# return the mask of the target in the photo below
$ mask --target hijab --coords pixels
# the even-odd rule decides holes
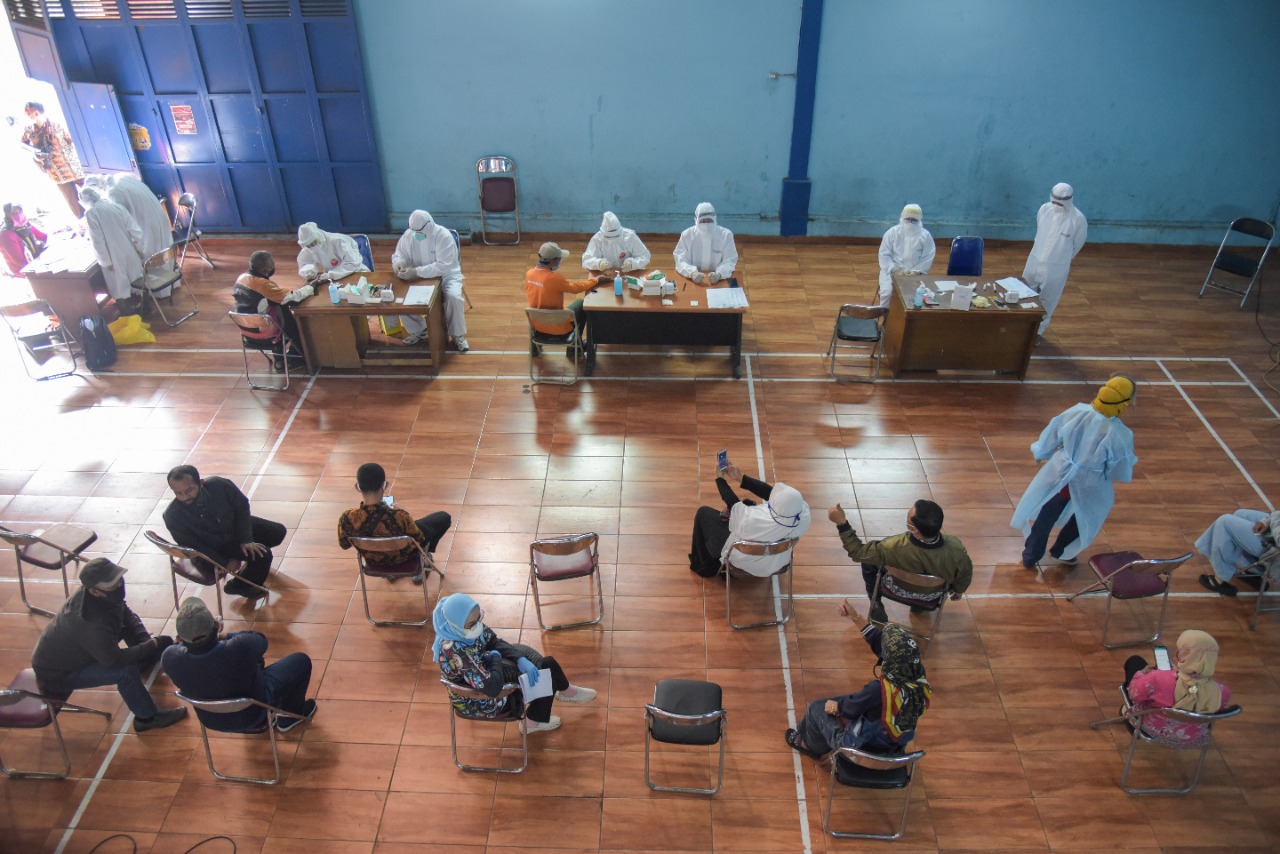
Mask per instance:
[[[436,636],[432,646],[433,655],[436,660],[440,658],[443,642],[447,640],[462,644],[471,644],[483,633],[484,625],[478,622],[470,632],[464,627],[471,613],[478,605],[472,597],[463,593],[456,593],[440,599],[433,613],[433,624]]]
[[[1174,708],[1201,713],[1215,713],[1220,709],[1222,700],[1221,687],[1211,678],[1215,669],[1219,646],[1215,639],[1207,633],[1199,630],[1186,630],[1178,637],[1176,668],[1178,672],[1174,695]]]
[[[770,514],[776,524],[782,527],[794,530],[794,536],[799,536],[808,530],[810,519],[810,509],[799,491],[784,483],[778,482],[772,489],[767,504]]]
[[[1136,383],[1130,378],[1120,374],[1109,379],[1107,383],[1099,388],[1092,405],[1095,410],[1107,417],[1116,417],[1122,414],[1132,403],[1136,395]]]
[[[928,683],[917,642],[903,627],[889,623],[884,630],[881,642],[881,657],[882,721],[890,736],[896,741],[916,727],[918,720],[928,707],[931,696],[931,687]]]

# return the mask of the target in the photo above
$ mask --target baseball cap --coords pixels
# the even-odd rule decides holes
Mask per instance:
[[[179,637],[185,642],[191,642],[216,632],[217,626],[215,619],[203,601],[195,597],[189,597],[182,602],[176,620],[176,630]]]
[[[127,568],[116,564],[106,558],[95,558],[84,565],[79,574],[79,579],[83,587],[97,589],[112,589],[120,578],[127,572]]]
[[[539,248],[539,259],[545,261],[550,261],[569,257],[571,253],[561,248],[555,242],[546,242]]]

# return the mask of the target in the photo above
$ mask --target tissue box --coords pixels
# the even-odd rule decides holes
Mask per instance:
[[[633,277],[627,277],[625,280],[628,288],[634,291],[640,291],[642,287],[642,283],[637,279]]]
[[[657,296],[661,294],[661,283],[650,281],[645,281],[642,292],[644,296]]]
[[[665,278],[665,274],[661,270],[656,270],[647,275],[646,279],[655,280],[661,280]]]

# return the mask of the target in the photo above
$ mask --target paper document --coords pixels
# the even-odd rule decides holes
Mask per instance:
[[[712,309],[723,308],[745,308],[749,305],[744,291],[740,288],[715,288],[707,290],[707,306]]]
[[[404,305],[429,305],[435,289],[436,285],[410,285],[404,300]]]
[[[1019,279],[1012,277],[1009,277],[997,280],[996,284],[1002,287],[1008,293],[1016,295],[1020,299],[1025,299],[1037,297],[1039,295]]]
[[[950,307],[955,310],[961,310],[968,311],[974,296],[975,286],[971,284],[965,285],[956,284],[951,295],[951,303]]]
[[[525,704],[541,698],[550,696],[553,692],[551,672],[547,669],[540,669],[538,673],[538,679],[536,685],[530,686],[527,675],[520,673],[519,682]]]
[[[953,291],[958,283],[955,281],[943,280],[935,282],[935,287],[938,292],[942,292]]]

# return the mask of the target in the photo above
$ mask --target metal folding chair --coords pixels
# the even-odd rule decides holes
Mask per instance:
[[[207,762],[212,775],[218,780],[266,785],[274,785],[280,783],[281,775],[276,732],[277,720],[282,717],[289,719],[306,720],[305,716],[287,711],[248,697],[214,700],[195,698],[176,691],[178,698],[189,704],[197,711]],[[213,759],[205,716],[213,717],[238,713],[256,706],[264,711],[259,722],[252,727],[241,729],[224,729],[214,726],[215,731],[250,734],[259,734],[265,730],[269,736],[274,766],[273,778],[265,779],[221,774],[216,768]]]
[[[562,310],[526,308],[526,314],[529,325],[529,375],[534,384],[575,385],[579,372],[579,364],[583,356],[583,346],[574,311],[566,309]],[[544,346],[560,346],[567,345],[573,348],[573,373],[568,378],[562,373],[553,379],[544,379],[542,374],[534,374],[534,360],[540,355]],[[543,333],[535,327],[535,322],[547,325],[558,325],[568,322],[572,324],[571,332],[560,334]]]
[[[81,555],[97,538],[96,533],[89,529],[65,523],[59,523],[36,533],[17,532],[0,525],[0,538],[13,546],[19,583],[21,600],[30,612],[52,617],[54,612],[32,605],[27,598],[22,564],[29,563],[43,569],[61,571],[65,599],[70,596],[67,565],[72,562],[81,562],[85,560]]]
[[[218,617],[220,621],[224,619],[222,593],[219,582],[229,576],[262,591],[269,603],[269,591],[265,586],[252,582],[197,550],[179,546],[149,530],[144,533],[145,538],[168,556],[171,570],[171,580],[175,609],[180,606],[177,580],[178,576],[203,586],[212,586],[215,591]]]
[[[1240,296],[1242,308],[1259,276],[1274,237],[1274,227],[1268,222],[1247,217],[1236,219],[1230,224],[1199,294],[1202,298],[1208,288],[1212,288]],[[1242,244],[1228,245],[1236,234],[1265,241],[1259,253],[1254,243],[1252,248]],[[1234,282],[1223,283],[1214,279],[1217,270],[1238,277]],[[1238,282],[1241,278],[1247,282],[1242,290],[1238,287]]]
[[[1192,557],[1192,552],[1170,559],[1145,559],[1137,552],[1115,552],[1095,555],[1090,558],[1089,565],[1097,577],[1097,581],[1080,591],[1068,597],[1068,601],[1086,593],[1105,590],[1108,596],[1102,641],[1104,646],[1109,649],[1150,642],[1159,639],[1167,609],[1172,572]],[[1107,639],[1112,602],[1117,599],[1132,600],[1161,596],[1160,614],[1154,625],[1154,633],[1150,636],[1110,644]]]
[[[767,543],[740,540],[734,543],[722,563],[721,570],[725,577],[727,617],[731,628],[740,629],[780,625],[788,622],[794,612],[793,570],[795,539],[785,539]],[[787,581],[783,616],[779,619],[743,624],[734,624],[732,614],[732,580],[736,578],[741,580],[754,579],[770,579],[785,575]],[[760,557],[786,555],[786,561],[782,566],[765,576],[756,575],[738,568],[734,563],[735,556],[751,556]]]
[[[1264,601],[1268,595],[1276,595],[1269,592],[1277,583],[1277,576],[1280,576],[1280,547],[1274,546],[1264,552],[1254,564],[1246,568],[1246,572],[1251,569],[1257,569],[1261,572],[1260,586],[1254,612],[1249,625],[1250,631],[1255,631],[1260,613],[1280,611],[1280,605],[1264,606]]]
[[[887,309],[877,305],[844,304],[839,310],[827,354],[829,361],[829,373],[832,379],[839,381],[875,382],[879,378],[882,353],[882,328]],[[853,376],[837,377],[837,361],[840,349],[859,354],[867,360],[865,367],[868,374],[864,377]],[[850,361],[842,364],[848,367],[861,364],[861,357],[857,362]]]
[[[148,298],[167,326],[174,327],[180,324],[199,313],[199,305],[191,288],[182,288],[192,303],[191,310],[174,320],[170,320],[160,303],[161,299],[168,300],[172,311],[174,291],[180,288],[183,281],[181,264],[176,262],[176,249],[171,246],[152,255],[144,264],[144,272],[141,282],[133,287],[133,293],[139,294],[143,308]]]
[[[63,323],[49,303],[42,299],[35,299],[26,302],[0,307],[0,313],[9,329],[19,353],[24,369],[30,378],[41,381],[72,376],[77,370],[76,342],[71,332]],[[32,372],[32,363],[42,367],[59,354],[63,357],[53,364],[56,369],[41,375]]]
[[[724,776],[724,764],[727,724],[727,713],[723,706],[721,685],[704,681],[667,679],[656,683],[653,702],[645,706],[645,782],[651,790],[713,795],[722,788]],[[650,778],[650,741],[679,745],[706,746],[719,744],[719,759],[716,785],[711,788],[693,788],[656,785]]]
[[[290,382],[289,354],[295,345],[272,315],[227,311],[228,316],[239,329],[245,368],[246,383],[255,390],[287,390]],[[265,384],[255,383],[250,367],[248,353],[251,349],[265,356],[273,375],[278,368],[283,374],[283,384]]]
[[[195,225],[198,202],[195,194],[188,192],[180,196],[177,203],[177,213],[174,218],[174,248],[181,247],[181,253],[178,266],[181,270],[185,265],[185,258],[189,247],[194,246],[197,253],[211,269],[216,267],[203,246],[202,233]]]
[[[603,619],[603,595],[598,552],[598,534],[589,532],[570,536],[534,540],[530,546],[530,580],[535,600],[535,605],[539,622],[543,629],[552,630],[596,624]],[[549,625],[543,619],[539,585],[580,578],[588,578],[588,598],[594,583],[595,593],[592,618],[581,621]]]
[[[466,686],[462,686],[442,677],[439,682],[448,692],[450,700],[450,730],[453,761],[461,771],[486,771],[511,774],[521,773],[528,765],[528,741],[524,725],[526,708],[522,702],[517,701],[518,711],[512,711],[512,703],[507,703],[507,709],[497,718],[488,718],[469,715],[460,708],[459,700],[493,700],[506,698],[521,689],[517,683],[506,683],[496,697],[491,697],[478,690]],[[506,768],[501,765],[501,754],[505,747],[474,747],[469,749],[480,751],[497,751],[499,755],[499,766],[480,766],[463,764],[459,759],[455,720],[460,718],[480,723],[516,723],[521,735],[521,761],[518,768]]]
[[[50,697],[41,693],[34,671],[29,668],[19,672],[7,689],[0,690],[0,729],[39,729],[51,725],[63,760],[62,772],[38,771],[24,771],[8,767],[0,759],[0,771],[9,777],[18,778],[65,779],[71,773],[71,764],[66,745],[56,716],[62,711],[101,715],[109,722],[111,718],[111,713],[69,703],[63,698]]]
[[[916,765],[925,754],[923,750],[893,757],[871,753],[853,747],[845,747],[831,753],[827,760],[830,764],[830,781],[823,818],[823,830],[833,837],[873,839],[889,841],[899,839],[905,832]],[[847,787],[883,790],[904,789],[902,818],[895,833],[886,834],[835,830],[831,825],[831,810],[837,783]]]
[[[871,600],[885,599],[933,613],[928,634],[917,632],[909,625],[901,625],[905,630],[927,643],[921,655],[922,659],[926,657],[937,634],[943,609],[951,592],[947,579],[932,575],[911,573],[898,567],[885,566],[878,575]],[[921,593],[911,590],[912,586],[928,592]]]
[[[481,217],[483,243],[493,245],[514,245],[520,242],[521,236],[515,161],[510,158],[499,155],[482,157],[476,164],[478,193]],[[515,236],[513,241],[490,241],[489,236],[489,219],[496,214],[501,221],[509,216],[513,219],[512,231],[507,232]]]
[[[433,573],[438,576],[436,597],[438,602],[445,575],[435,565],[431,558],[412,537],[405,535],[378,538],[368,537],[351,537],[350,541],[356,553],[359,569],[359,575],[366,619],[375,626],[424,626],[432,619],[427,579]],[[415,578],[420,578],[426,614],[421,621],[381,621],[373,619],[370,614],[366,581],[367,576],[394,580],[402,578]],[[409,560],[393,565],[386,565],[370,562],[366,554],[384,554],[398,552],[410,548],[416,552]]]

